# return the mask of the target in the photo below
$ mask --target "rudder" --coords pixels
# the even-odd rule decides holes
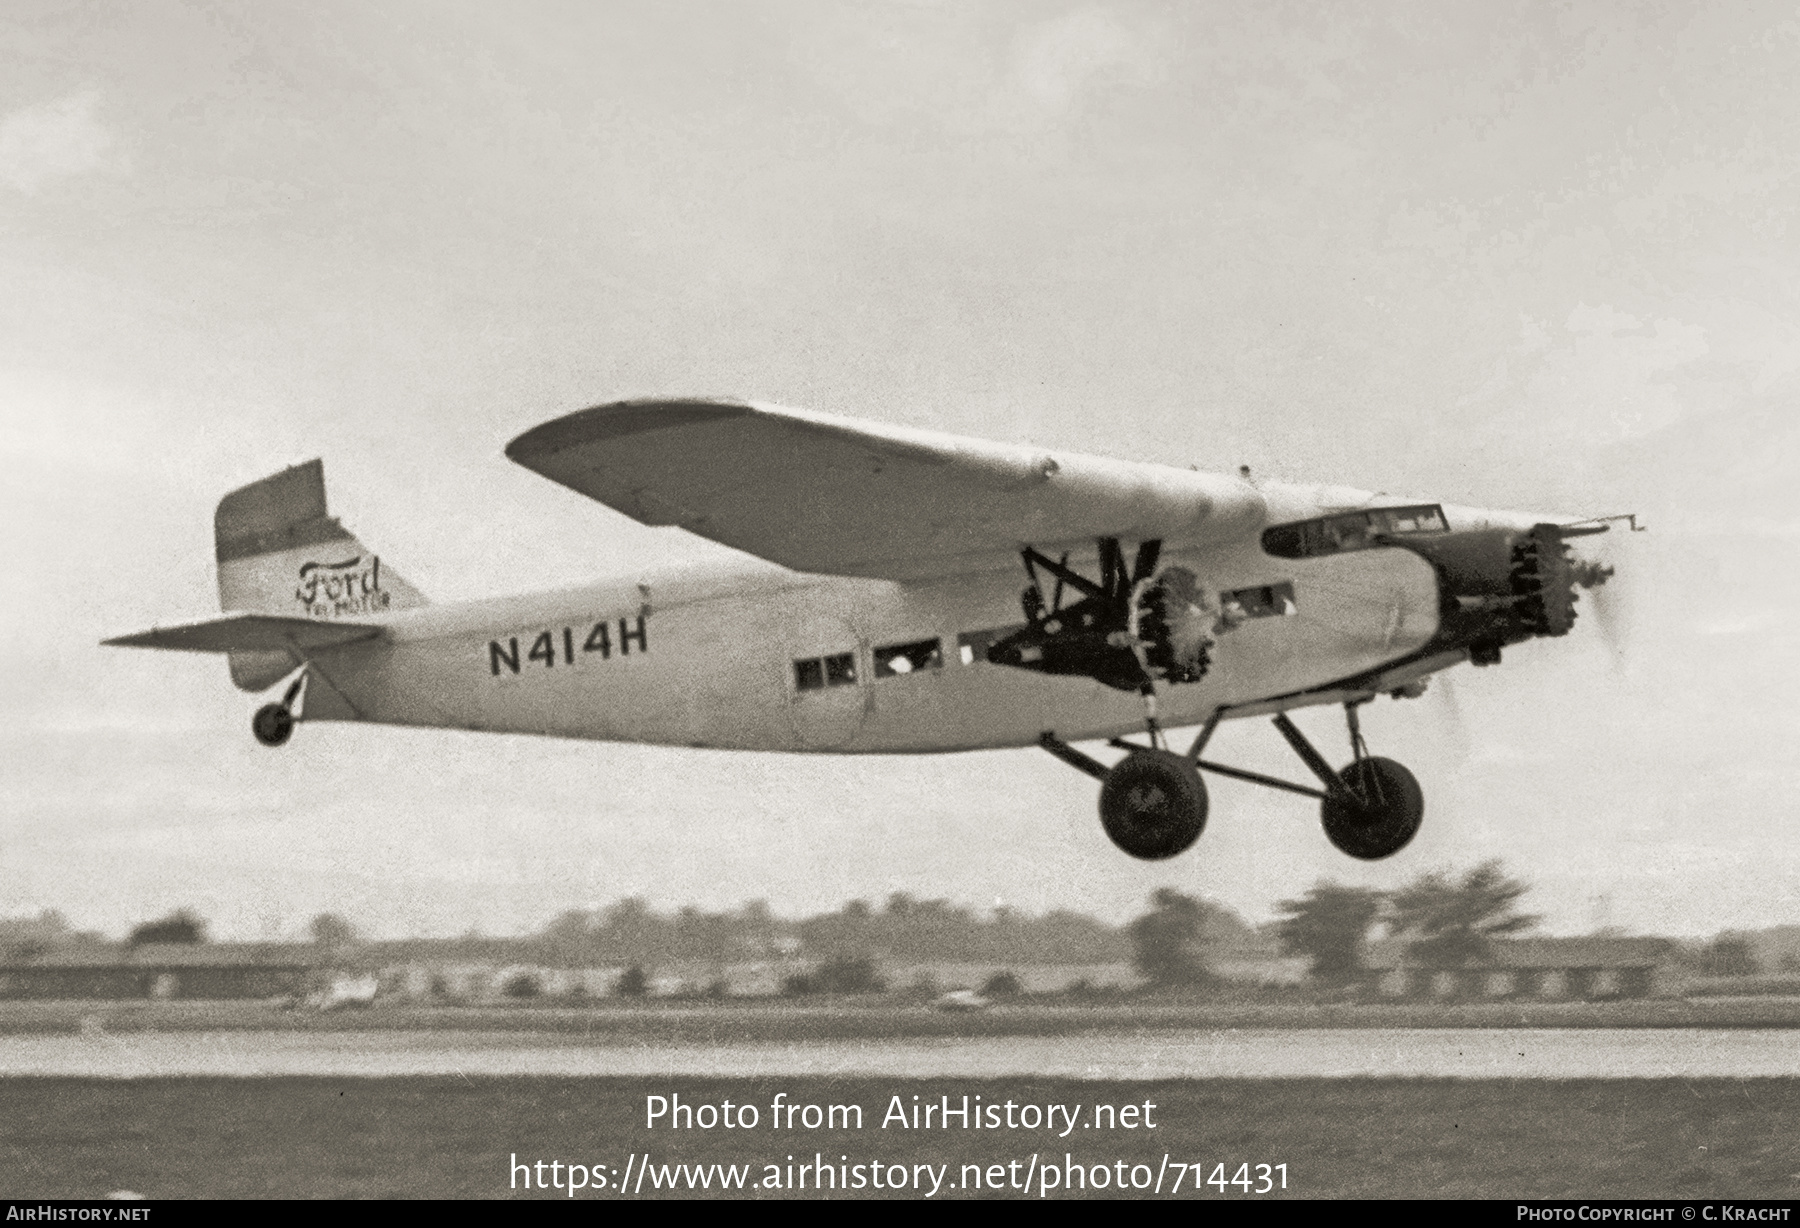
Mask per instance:
[[[275,614],[318,620],[354,620],[426,604],[426,598],[328,514],[321,460],[314,459],[237,489],[222,497],[215,514],[215,549],[222,611]],[[262,690],[290,672],[298,662],[287,653],[250,652],[229,654],[232,679],[242,690]]]

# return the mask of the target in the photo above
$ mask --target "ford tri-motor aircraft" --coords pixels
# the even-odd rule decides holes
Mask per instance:
[[[305,463],[226,494],[215,512],[215,546],[223,617],[108,640],[113,645],[224,653],[238,688],[281,693],[253,717],[254,736],[271,748],[287,742],[297,720],[344,720],[746,750],[848,753],[922,753],[1036,745],[1100,781],[1100,815],[1109,838],[1135,858],[1178,855],[1200,836],[1208,811],[1204,771],[1317,798],[1327,839],[1352,858],[1383,859],[1407,845],[1423,818],[1423,794],[1406,767],[1366,751],[1357,709],[1378,695],[1417,696],[1430,674],[1462,662],[1493,666],[1509,646],[1570,631],[1578,588],[1602,583],[1611,570],[1576,558],[1566,543],[1629,517],[1578,521],[1412,501],[1338,487],[1294,486],[904,429],[760,404],[713,400],[635,400],[584,409],[528,430],[505,449],[513,461],[647,525],[677,527],[767,560],[688,568],[530,596],[435,606],[328,514],[320,461]],[[1202,758],[1221,719],[1267,715],[1319,784],[1301,785]],[[1337,771],[1285,715],[1289,708],[1343,704],[1353,759]],[[1095,738],[1127,752],[1110,767],[1070,743]],[[1169,746],[1164,727],[1200,726],[1185,754]]]

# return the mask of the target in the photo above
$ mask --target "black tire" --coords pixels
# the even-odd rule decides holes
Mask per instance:
[[[1098,808],[1108,837],[1126,853],[1143,860],[1162,860],[1178,855],[1193,844],[1204,828],[1208,807],[1206,789],[1194,765],[1184,757],[1165,751],[1142,750],[1132,753],[1109,771],[1103,782]]]
[[[1322,822],[1328,839],[1341,851],[1360,860],[1377,860],[1389,857],[1406,846],[1420,828],[1424,806],[1422,790],[1413,774],[1398,761],[1372,756],[1349,765],[1338,774],[1349,796],[1327,798],[1321,805]]]
[[[295,721],[290,709],[280,704],[268,704],[259,709],[254,715],[252,725],[254,735],[261,744],[271,747],[283,746],[291,736]]]

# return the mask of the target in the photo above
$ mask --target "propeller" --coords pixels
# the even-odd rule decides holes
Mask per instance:
[[[1445,740],[1453,751],[1458,762],[1466,761],[1471,753],[1473,745],[1470,735],[1466,714],[1455,683],[1452,669],[1443,669],[1431,675],[1427,689],[1428,701],[1434,705],[1433,719],[1445,732]]]
[[[1586,594],[1587,605],[1602,643],[1615,667],[1623,668],[1626,663],[1626,635],[1630,621],[1627,607],[1628,587],[1615,579],[1616,568],[1605,561],[1612,549],[1597,544],[1594,555],[1575,554],[1570,561],[1570,578],[1574,586]],[[1565,538],[1587,537],[1626,525],[1629,534],[1645,533],[1647,526],[1639,525],[1637,513],[1597,517],[1562,527]]]
[[[1575,586],[1584,592],[1587,606],[1601,640],[1614,664],[1622,667],[1625,662],[1624,641],[1627,622],[1625,606],[1626,596],[1624,586],[1614,580],[1616,569],[1598,560],[1579,559],[1573,564],[1572,575]]]
[[[1396,697],[1422,698],[1425,706],[1420,712],[1429,714],[1428,718],[1460,762],[1468,759],[1472,749],[1465,713],[1454,683],[1451,668],[1446,668],[1414,680],[1394,693]]]

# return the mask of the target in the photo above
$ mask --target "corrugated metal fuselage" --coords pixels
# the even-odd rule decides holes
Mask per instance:
[[[802,575],[761,566],[696,569],[570,591],[404,611],[386,620],[384,638],[316,653],[304,719],[360,719],[382,723],[701,747],[852,753],[939,752],[1031,744],[1047,729],[1069,740],[1119,735],[1143,729],[1141,698],[1083,678],[1053,677],[985,662],[984,643],[1021,623],[1019,570],[912,583]],[[1273,700],[1276,708],[1321,701],[1317,690],[1415,654],[1437,631],[1438,584],[1430,567],[1408,551],[1389,548],[1301,560],[1274,559],[1249,544],[1194,553],[1171,550],[1162,563],[1189,568],[1214,595],[1266,586],[1292,596],[1217,636],[1209,672],[1197,683],[1158,686],[1163,724],[1197,724],[1215,709]],[[938,641],[939,655],[916,668],[883,649]]]

